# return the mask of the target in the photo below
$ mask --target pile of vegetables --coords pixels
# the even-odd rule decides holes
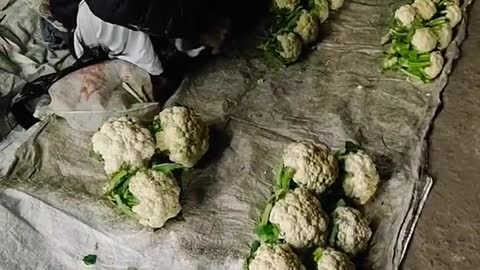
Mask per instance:
[[[372,233],[369,223],[360,211],[354,208],[366,204],[374,195],[379,184],[379,175],[371,158],[358,145],[348,142],[344,149],[333,155],[326,146],[319,147],[309,143],[292,143],[284,151],[282,166],[278,170],[274,189],[255,229],[256,239],[251,245],[251,251],[244,264],[244,270],[303,270],[307,269],[330,270],[354,270],[355,266],[352,260],[358,255],[367,250]]]
[[[166,221],[177,216],[182,209],[179,201],[180,187],[174,175],[174,171],[193,167],[207,151],[209,146],[209,129],[191,109],[184,107],[172,107],[161,111],[147,127],[134,117],[123,117],[107,121],[92,137],[93,153],[95,157],[104,163],[105,172],[110,177],[104,189],[106,198],[128,216],[137,219],[140,224],[154,228],[162,228]]]
[[[314,43],[318,40],[320,24],[324,22],[328,17],[331,10],[337,10],[342,7],[344,0],[273,0],[274,19],[272,25],[268,31],[266,40],[261,47],[268,59],[274,60],[284,66],[290,65],[298,60],[303,52],[303,48]]]
[[[444,58],[442,52],[451,44],[454,29],[462,19],[462,11],[459,6],[459,0],[416,0],[411,4],[407,4],[400,7],[396,10],[391,22],[389,31],[382,39],[382,45],[388,46],[385,52],[385,57],[383,63],[383,68],[400,71],[410,78],[428,83],[434,79],[441,73],[444,63]]]

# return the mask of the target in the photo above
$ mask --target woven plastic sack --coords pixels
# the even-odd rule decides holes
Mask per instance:
[[[112,117],[118,117],[126,115],[140,116],[147,118],[157,113],[159,109],[158,104],[153,102],[152,87],[149,74],[141,69],[129,63],[119,60],[114,60],[89,66],[72,73],[55,83],[49,90],[51,102],[46,106],[37,109],[34,116],[40,119],[52,114],[65,118],[70,126],[75,129],[90,131],[98,129],[104,121]]]

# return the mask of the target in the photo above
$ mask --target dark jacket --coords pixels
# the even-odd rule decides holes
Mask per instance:
[[[145,32],[152,36],[165,36],[171,38],[179,38],[194,39],[198,38],[198,33],[202,32],[202,19],[208,12],[207,8],[209,0],[85,0],[90,9],[96,16],[105,21],[110,23]],[[70,29],[74,29],[76,25],[76,20],[78,9],[78,5],[81,0],[49,0],[51,12],[54,18]]]
[[[63,26],[69,30],[73,30],[76,26],[76,22],[78,10],[78,6],[81,0],[49,0],[49,8],[52,15],[54,19],[63,24]]]

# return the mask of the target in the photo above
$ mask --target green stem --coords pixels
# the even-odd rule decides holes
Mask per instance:
[[[445,17],[441,17],[437,18],[428,22],[426,25],[432,27],[440,26],[446,24],[448,21],[449,20]]]
[[[266,207],[263,213],[261,218],[261,222],[260,225],[267,225],[269,221],[270,214],[273,207],[273,203],[272,202],[268,202]]]
[[[314,261],[318,263],[319,262],[321,261],[323,254],[324,251],[326,251],[322,248],[320,247],[316,249],[313,253]]]
[[[430,63],[428,62],[409,62],[408,64],[404,65],[401,66],[406,67],[413,69],[416,69],[428,67],[430,66]]]
[[[122,210],[123,213],[129,217],[133,218],[135,215],[131,209],[126,205],[123,202],[120,196],[121,195],[116,194],[112,196],[114,197],[113,198],[120,210]]]
[[[430,54],[422,54],[418,56],[419,61],[430,61]]]
[[[391,30],[394,35],[395,33],[395,36],[407,36],[410,32],[410,30],[402,28],[395,28]]]
[[[128,175],[128,171],[124,169],[123,169],[114,174],[114,175],[110,181],[109,181],[106,189],[106,193],[107,193],[113,190],[121,184],[122,182],[121,180]]]
[[[329,241],[331,246],[335,247],[336,245],[336,241],[339,230],[338,226],[337,224],[333,224],[333,225]]]
[[[295,170],[291,168],[285,167],[284,166],[280,173],[277,180],[277,186],[274,193],[275,195],[275,200],[278,200],[282,198],[288,191],[290,187],[290,183],[292,179],[295,172]]]
[[[423,81],[421,77],[418,76],[413,74],[414,73],[411,73],[405,69],[404,68],[400,68],[400,71],[409,77],[411,77],[421,81]]]
[[[176,163],[164,163],[162,164],[158,164],[153,166],[152,169],[163,173],[168,174],[175,170],[181,169],[185,168],[181,165]]]

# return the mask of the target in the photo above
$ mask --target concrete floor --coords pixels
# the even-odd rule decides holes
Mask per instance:
[[[443,96],[444,106],[434,123],[433,132],[430,139],[430,174],[435,178],[435,184],[424,209],[403,266],[403,270],[422,270],[426,269],[439,270],[480,270],[480,30],[480,2],[476,1],[470,8],[470,14],[467,40],[462,45],[462,56],[457,62]]]

